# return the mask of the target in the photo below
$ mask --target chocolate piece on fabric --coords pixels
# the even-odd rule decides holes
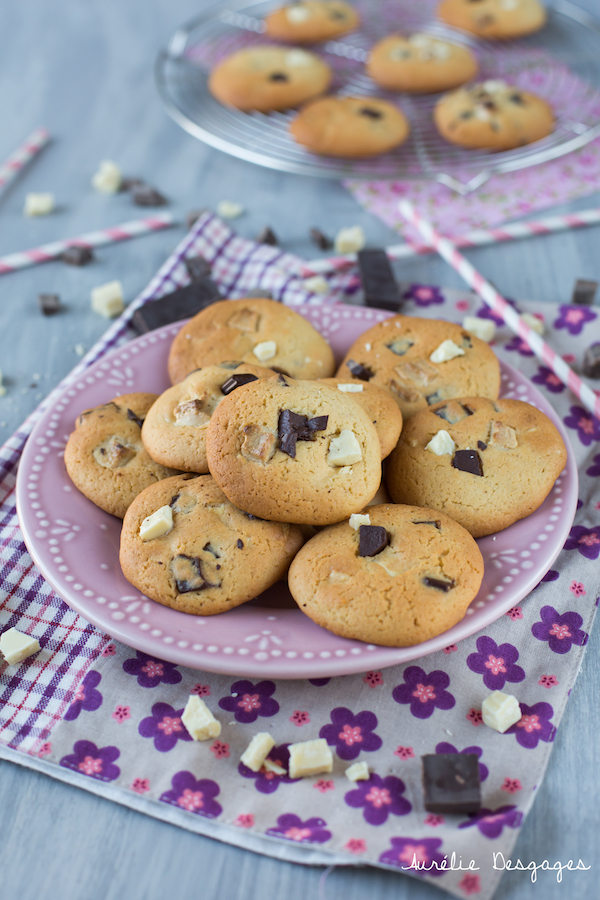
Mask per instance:
[[[59,257],[62,261],[70,265],[77,266],[82,266],[86,265],[94,259],[93,251],[88,247],[74,245],[67,248]]]
[[[197,281],[210,276],[211,272],[211,265],[202,255],[184,259],[186,269],[192,282]]]
[[[132,317],[132,322],[139,333],[143,334],[170,323],[191,317],[206,307],[222,298],[216,283],[210,279],[204,278],[164,296],[158,300],[148,302],[136,310]]]
[[[133,186],[130,191],[132,199],[135,205],[143,207],[157,207],[167,205],[168,201],[158,190],[153,187],[142,182],[141,184]]]
[[[382,249],[365,249],[358,252],[359,271],[364,293],[365,302],[367,306],[397,311],[401,304],[399,290],[386,252]]]
[[[269,226],[265,226],[261,231],[257,237],[256,240],[257,243],[264,244],[272,246],[277,246],[279,242],[277,237],[273,230]]]
[[[480,809],[481,803],[480,777],[478,756],[473,753],[438,753],[421,756],[425,810],[433,813],[462,814],[476,813]]]
[[[38,301],[40,306],[41,312],[46,316],[54,315],[62,309],[62,307],[59,295],[55,294],[40,294],[38,297]]]
[[[574,286],[571,299],[571,304],[589,306],[593,305],[598,286],[598,282],[593,280],[577,279]]]
[[[600,342],[595,342],[585,350],[583,361],[582,371],[585,376],[594,379],[600,379]]]
[[[320,249],[326,251],[333,248],[333,241],[318,228],[310,228],[309,234],[312,242]]]

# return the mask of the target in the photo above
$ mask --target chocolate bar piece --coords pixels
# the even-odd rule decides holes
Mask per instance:
[[[211,274],[211,264],[205,258],[200,255],[193,257],[184,259],[185,266],[192,282],[200,280],[207,277]]]
[[[589,306],[593,305],[598,286],[598,282],[593,280],[577,279],[574,286],[571,300],[571,304]]]
[[[278,426],[279,449],[294,459],[296,455],[296,444],[297,440],[310,441],[314,440],[314,432],[327,429],[328,416],[320,416],[309,419],[305,416],[287,409],[280,410]]]
[[[386,529],[381,526],[365,525],[359,525],[359,548],[358,555],[362,557],[372,557],[380,553],[390,542],[390,536]]]
[[[588,377],[594,379],[600,378],[600,342],[596,342],[587,348],[584,354],[582,369],[583,374]]]
[[[333,248],[333,241],[318,228],[311,228],[309,233],[312,241],[319,249],[326,251]]]
[[[135,205],[143,207],[154,207],[163,206],[168,203],[167,199],[155,188],[143,182],[133,186],[130,190],[132,199]]]
[[[468,814],[477,812],[481,806],[480,776],[478,758],[476,754],[457,753],[455,754],[428,754],[421,757],[425,809],[431,813]]]
[[[62,309],[60,298],[58,294],[40,294],[38,297],[38,301],[40,306],[41,312],[46,316],[54,315]]]
[[[141,430],[144,420],[137,416],[131,409],[127,408],[127,415],[128,419],[135,422]]]
[[[155,301],[148,302],[134,312],[132,319],[132,323],[139,333],[143,334],[160,327],[182,319],[190,318],[209,305],[223,298],[217,286],[211,279],[205,278],[177,290]]]
[[[426,586],[434,588],[443,592],[449,592],[455,585],[455,581],[452,579],[442,579],[429,576],[425,576],[422,581]]]
[[[120,189],[121,192],[129,192],[144,185],[145,183],[142,178],[134,177],[126,177],[121,180]]]
[[[257,243],[264,244],[272,246],[277,246],[279,242],[277,237],[273,230],[269,226],[265,226],[261,231],[257,237],[256,240]]]
[[[390,263],[386,253],[383,249],[365,249],[358,252],[359,271],[364,293],[365,302],[367,306],[397,311],[400,306],[400,296]]]
[[[346,365],[350,371],[353,377],[365,381],[369,381],[373,374],[371,369],[351,359],[346,362]]]
[[[234,390],[239,387],[252,382],[258,380],[257,376],[247,373],[235,373],[221,385],[221,391],[224,395],[228,395]]]
[[[65,263],[76,266],[83,266],[94,260],[94,254],[90,248],[82,246],[75,245],[67,248],[59,257]]]
[[[452,466],[464,472],[479,476],[483,476],[483,470],[480,456],[478,452],[474,450],[468,450],[457,450],[451,462]]]

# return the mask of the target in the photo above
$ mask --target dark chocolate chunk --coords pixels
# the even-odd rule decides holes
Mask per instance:
[[[473,414],[472,410],[463,404],[457,401],[452,400],[437,410],[433,410],[434,414],[451,424],[455,424],[468,416]]]
[[[243,541],[241,539],[237,539],[237,548],[239,549],[243,549],[244,545]]]
[[[489,109],[487,110],[495,111],[497,110],[497,106],[493,101],[489,100],[485,100],[483,103],[484,108]]]
[[[358,262],[360,276],[364,293],[365,302],[367,306],[397,311],[400,306],[400,295],[387,254],[384,249],[365,249],[358,252]]]
[[[330,18],[334,20],[342,20],[342,21],[346,19],[346,14],[342,11],[336,10],[334,10],[330,12]]]
[[[440,390],[425,397],[428,405],[433,405],[439,402],[444,399],[442,395]]]
[[[164,296],[158,300],[148,302],[135,311],[132,318],[132,323],[140,333],[146,333],[160,327],[182,319],[190,318],[206,307],[222,298],[217,285],[210,279],[204,278]]]
[[[135,205],[142,207],[157,207],[166,205],[169,201],[155,188],[142,182],[142,183],[131,188],[131,196]]]
[[[456,451],[451,463],[453,467],[467,473],[479,476],[483,476],[483,470],[480,456],[478,452],[474,450],[465,450]]]
[[[237,388],[241,386],[252,382],[258,380],[257,376],[247,373],[236,373],[226,380],[221,386],[221,392],[225,395],[227,395]]]
[[[422,581],[426,586],[434,588],[443,592],[449,592],[455,585],[455,581],[452,579],[442,579],[429,576],[425,576]]]
[[[591,280],[581,279],[577,279],[572,294],[571,303],[577,305],[591,306],[593,304],[598,286],[598,282]]]
[[[595,342],[585,350],[582,368],[582,371],[584,375],[592,379],[596,379],[600,378],[600,342]]]
[[[351,359],[350,359],[345,363],[352,375],[354,377],[364,381],[369,381],[373,375],[373,371],[369,368]]]
[[[472,344],[471,336],[468,334],[463,332],[461,336],[462,337],[461,344],[461,348],[471,349],[473,345]]]
[[[372,557],[380,553],[390,542],[390,535],[383,526],[359,525],[359,548],[358,555],[362,557]]]
[[[169,505],[172,509],[176,504],[181,494],[177,493],[171,499],[169,503]]]
[[[359,114],[366,117],[371,119],[376,120],[383,118],[383,113],[379,110],[366,106],[359,109]]]
[[[326,251],[333,248],[333,241],[318,228],[311,228],[309,234],[313,243],[322,250]]]
[[[127,408],[127,415],[128,419],[135,422],[139,427],[141,429],[143,425],[144,420],[138,417],[131,409]]]
[[[286,409],[279,412],[278,430],[279,448],[293,459],[296,455],[296,444],[298,440],[305,441],[313,441],[315,432],[325,430],[328,422],[328,416],[320,416],[309,419],[305,416]]]
[[[211,272],[211,265],[202,255],[184,259],[185,266],[192,282],[197,281],[210,276]]]
[[[473,117],[473,112],[468,110],[466,110],[460,114],[459,118],[463,120],[467,120]]]
[[[278,246],[278,239],[275,233],[269,226],[265,226],[261,231],[257,237],[256,240],[257,243],[264,244],[272,246]]]
[[[127,177],[122,179],[120,186],[120,192],[127,192],[131,191],[136,188],[142,187],[145,183],[142,179],[135,177]]]
[[[412,524],[419,525],[431,525],[435,527],[439,530],[441,530],[441,522],[438,520],[413,520]]]
[[[487,449],[487,444],[484,442],[480,440],[479,439],[477,443],[478,449],[479,449],[483,451]]]
[[[513,93],[515,94],[510,95],[509,100],[513,103],[517,105],[524,105],[523,96],[517,93]]]
[[[54,315],[62,309],[62,307],[59,295],[55,294],[40,294],[38,297],[38,301],[40,306],[41,312],[46,316]]]
[[[58,257],[64,262],[71,265],[80,267],[86,265],[94,259],[93,251],[88,247],[78,245],[74,245],[69,247]]]
[[[289,78],[287,74],[282,72],[274,72],[269,75],[269,80],[273,82],[288,82]]]
[[[480,779],[478,755],[469,753],[457,753],[443,754],[429,754],[422,756],[422,772],[425,810],[434,813],[465,814],[478,812],[481,805]]]
[[[211,542],[208,542],[204,545],[203,550],[210,553],[216,558],[220,558],[220,554],[218,552],[210,543]]]
[[[395,339],[392,343],[386,345],[392,352],[399,356],[405,355],[408,350],[413,346],[414,342],[407,338]]]
[[[278,376],[277,383],[288,387],[290,386],[286,379],[286,376],[291,377],[287,372],[278,368],[273,367],[273,371],[277,372]]]
[[[202,590],[210,586],[205,580],[202,574],[201,561],[198,557],[192,557],[184,555],[177,555],[171,562],[170,566],[176,585],[179,594]]]

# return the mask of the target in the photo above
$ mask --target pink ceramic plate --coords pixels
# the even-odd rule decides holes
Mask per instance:
[[[64,600],[85,618],[123,643],[152,655],[193,668],[253,677],[310,678],[347,674],[390,666],[431,654],[484,628],[525,597],[549,569],[569,534],[577,503],[577,469],[570,450],[567,466],[543,505],[531,516],[504,531],[478,541],[486,563],[484,581],[464,620],[452,629],[421,645],[397,649],[342,639],[317,626],[298,609],[282,582],[255,600],[220,616],[200,618],[175,611],[147,599],[125,580],[117,563],[121,522],[97,508],[75,489],[65,472],[63,450],[77,415],[83,410],[100,404],[120,393],[136,391],[163,392],[168,386],[166,362],[171,340],[182,323],[148,334],[107,355],[69,386],[41,418],[26,445],[18,475],[17,502],[25,542],[40,571]],[[343,306],[302,308],[301,312],[325,335],[339,358],[362,331],[391,315],[379,310]],[[569,441],[552,409],[532,384],[510,366],[502,364],[502,396],[526,400],[544,411],[557,424],[569,449]]]

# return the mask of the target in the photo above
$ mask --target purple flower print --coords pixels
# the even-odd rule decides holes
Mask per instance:
[[[391,847],[379,856],[379,862],[405,870],[421,876],[425,874],[435,877],[444,875],[445,856],[438,852],[442,844],[442,839],[424,838],[391,837],[390,841]]]
[[[573,336],[580,334],[586,323],[593,321],[597,318],[597,313],[583,306],[566,306],[559,306],[559,316],[554,323],[554,327],[561,329],[566,329]]]
[[[231,688],[231,696],[223,698],[218,702],[221,708],[234,714],[236,721],[246,724],[256,721],[258,716],[267,717],[275,715],[279,710],[279,703],[271,697],[277,688],[273,681],[262,681],[255,684],[248,680],[234,682]]]
[[[411,299],[420,307],[427,307],[433,305],[444,304],[444,297],[442,291],[437,287],[433,286],[416,284],[411,284],[409,288],[403,295],[403,299]]]
[[[410,704],[411,715],[421,719],[429,718],[433,713],[435,708],[446,710],[453,708],[455,704],[455,699],[451,693],[445,689],[449,686],[450,680],[448,675],[439,669],[428,674],[421,668],[417,666],[409,666],[403,673],[405,683],[397,686],[392,693],[393,699],[400,704]]]
[[[120,768],[112,763],[121,755],[117,747],[109,746],[99,749],[93,742],[86,740],[78,740],[73,747],[74,753],[63,757],[60,761],[59,765],[101,781],[112,781],[120,776]]]
[[[239,773],[244,777],[254,779],[256,790],[264,794],[270,794],[276,791],[281,783],[290,783],[299,780],[290,778],[287,774],[280,775],[268,770],[263,766],[258,772],[255,772],[240,762],[238,768]],[[287,770],[289,766],[289,744],[287,743],[272,748],[267,757],[268,759]]]
[[[525,677],[525,671],[515,663],[519,657],[516,647],[508,643],[497,645],[493,639],[487,636],[482,636],[476,641],[477,653],[470,654],[467,658],[467,665],[473,672],[483,675],[484,684],[491,690],[502,690],[507,681],[514,683],[523,681]]]
[[[584,446],[588,446],[594,441],[600,440],[600,423],[584,408],[577,406],[570,406],[570,415],[564,418],[565,424],[570,428],[577,431],[579,439]]]
[[[476,814],[473,814],[469,821],[459,824],[459,829],[477,826],[481,834],[490,839],[494,839],[500,836],[504,827],[518,828],[522,821],[523,815],[515,805],[506,805],[493,810],[484,808],[480,809]]]
[[[510,352],[514,351],[518,352],[521,356],[530,357],[534,355],[533,351],[528,346],[526,342],[518,336],[514,336],[510,341],[505,344],[505,349]]]
[[[495,322],[496,325],[500,327],[504,326],[504,320],[489,307],[486,304],[476,311],[475,315],[480,318],[486,319],[490,319]],[[506,299],[510,306],[516,309],[516,302],[510,299]]]
[[[171,780],[172,789],[162,794],[158,800],[170,804],[207,818],[216,818],[222,813],[222,807],[214,798],[221,792],[217,783],[209,779],[196,780],[195,776],[190,771],[178,771]]]
[[[515,734],[518,743],[526,749],[535,749],[539,741],[551,742],[555,739],[556,728],[550,721],[553,715],[553,709],[551,705],[545,702],[539,702],[530,707],[521,702],[520,706],[522,714],[521,719],[507,730],[504,734]]]
[[[564,546],[564,550],[577,550],[586,558],[592,560],[597,559],[600,553],[600,526],[596,526],[589,529],[578,525],[572,527],[568,538]]]
[[[165,703],[160,702],[152,706],[152,716],[142,719],[138,729],[140,736],[147,738],[153,738],[155,747],[160,752],[168,752],[175,746],[178,740],[190,741],[192,739],[181,720],[184,709],[177,710]]]
[[[128,674],[136,676],[139,686],[146,688],[154,688],[161,683],[168,684],[178,684],[183,677],[174,664],[150,656],[140,651],[136,651],[136,658],[128,658],[123,664],[123,670]]]
[[[532,381],[545,387],[549,392],[557,394],[564,391],[565,387],[560,379],[555,375],[553,371],[544,366],[540,366],[536,375],[532,377]]]
[[[96,688],[100,682],[102,676],[97,672],[93,671],[89,671],[76,691],[74,695],[74,700],[63,718],[68,721],[76,720],[82,710],[89,711],[95,711],[100,707],[103,701],[103,696]]]
[[[267,834],[273,836],[301,843],[324,843],[331,838],[331,832],[325,828],[327,822],[320,818],[313,818],[303,821],[295,814],[287,813],[278,817],[277,826],[267,830]]]
[[[436,754],[455,754],[459,753],[464,754],[475,754],[479,759],[483,753],[482,747],[474,746],[469,746],[460,751],[448,742],[442,742],[437,744],[435,750]],[[482,782],[488,777],[489,771],[486,765],[480,762],[478,762],[479,768],[480,781]]]
[[[582,616],[573,611],[560,614],[551,606],[544,606],[540,611],[541,621],[535,623],[531,628],[533,636],[541,641],[547,641],[551,650],[559,654],[565,654],[570,650],[572,645],[583,646],[587,643],[588,634],[580,628],[583,622]]]
[[[411,804],[403,795],[406,786],[402,780],[394,776],[388,776],[383,778],[373,772],[368,779],[359,783],[355,789],[345,794],[345,803],[354,808],[363,808],[363,816],[366,822],[375,826],[381,825],[386,822],[389,814],[401,816],[409,813],[412,808]]]
[[[593,457],[593,465],[587,469],[586,474],[593,477],[600,476],[600,453]]]
[[[361,711],[355,717],[349,708],[339,707],[332,710],[331,717],[332,724],[325,725],[320,729],[319,737],[326,739],[328,744],[335,747],[338,756],[344,760],[353,760],[363,751],[376,751],[382,746],[382,739],[373,732],[379,723],[374,713],[367,711]]]
[[[309,683],[315,686],[319,687],[327,685],[331,679],[327,677],[328,678],[308,679]]]

